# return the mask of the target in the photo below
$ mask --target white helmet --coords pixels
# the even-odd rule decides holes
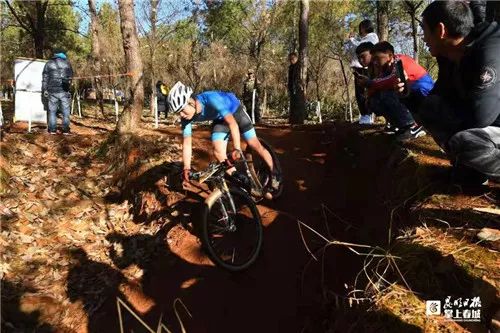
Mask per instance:
[[[191,88],[186,86],[179,81],[171,88],[171,89],[168,95],[168,102],[173,112],[178,112],[184,108],[188,102],[189,99],[193,92]]]

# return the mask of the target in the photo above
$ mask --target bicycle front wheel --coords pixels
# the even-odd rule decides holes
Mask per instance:
[[[263,231],[260,214],[253,200],[242,190],[235,188],[230,188],[230,194],[233,200],[236,210],[233,212],[229,197],[221,193],[219,197],[215,200],[210,200],[205,206],[205,210],[203,215],[201,235],[204,246],[212,260],[218,265],[230,271],[239,271],[248,268],[257,258],[262,246]]]

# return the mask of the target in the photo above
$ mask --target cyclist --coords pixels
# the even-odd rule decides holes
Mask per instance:
[[[170,91],[168,97],[168,102],[173,112],[180,113],[183,138],[183,180],[188,183],[191,169],[192,145],[192,122],[212,121],[212,132],[211,137],[216,159],[220,162],[227,160],[227,145],[230,134],[233,141],[234,149],[230,156],[234,160],[241,158],[240,131],[249,146],[261,156],[268,166],[272,175],[271,187],[264,190],[272,196],[272,192],[278,189],[280,184],[279,175],[274,169],[271,155],[261,144],[257,136],[253,125],[242,103],[233,93],[220,91],[207,91],[194,95],[192,89],[178,81]],[[236,169],[232,168],[228,172],[232,175]]]

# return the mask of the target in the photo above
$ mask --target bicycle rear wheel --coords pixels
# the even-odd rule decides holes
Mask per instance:
[[[257,258],[261,248],[262,244],[263,233],[260,215],[256,206],[252,199],[246,193],[239,189],[235,188],[230,188],[230,194],[233,199],[237,212],[233,212],[227,195],[221,194],[220,197],[205,205],[205,211],[203,217],[201,235],[203,244],[214,263],[230,271],[239,271],[248,268]]]
[[[271,171],[266,163],[257,152],[253,151],[250,147],[247,147],[244,153],[248,163],[249,170],[256,183],[261,185],[262,188],[271,188],[271,182],[272,176]],[[280,180],[278,188],[272,190],[273,199],[275,199],[282,195],[284,187],[283,174],[280,162],[278,157],[272,146],[264,140],[259,138],[259,140],[264,148],[269,152],[272,158],[274,168],[276,172],[280,177]]]

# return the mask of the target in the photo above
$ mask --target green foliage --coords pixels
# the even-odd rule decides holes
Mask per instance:
[[[205,35],[207,40],[212,41],[222,41],[229,47],[234,50],[238,50],[248,37],[248,35],[245,24],[251,14],[252,4],[251,0],[230,1],[218,0],[216,1],[208,0],[204,2],[206,3],[205,20],[206,28]]]
[[[298,26],[300,11],[300,2],[283,0],[212,0],[194,1],[186,8],[180,8],[179,2],[174,0],[162,0],[164,20],[158,20],[157,35],[165,37],[155,47],[155,79],[163,79],[168,85],[180,80],[190,84],[198,90],[218,88],[240,92],[247,68],[257,69],[257,77],[266,91],[268,103],[278,110],[286,110],[288,101],[286,86],[288,65],[287,56],[289,52],[298,49]],[[344,53],[344,43],[350,33],[357,35],[359,22],[367,17],[376,23],[376,0],[338,1],[311,1],[309,16],[309,73],[308,97],[311,101],[320,99],[325,107],[330,104],[332,110],[341,110],[346,103],[347,95],[339,60],[343,60],[349,80],[352,80],[347,64],[348,58]],[[80,34],[82,21],[76,9],[57,0],[51,0],[47,12],[46,57],[51,46],[67,48],[71,60],[78,73],[91,73],[91,65],[89,58],[91,39]],[[101,4],[98,14],[101,27],[101,63],[103,74],[116,74],[124,72],[124,54],[118,12],[114,3],[108,0]],[[2,28],[2,77],[12,77],[12,63],[16,56],[32,57],[34,53],[32,37],[21,28],[13,26],[6,27],[7,23]],[[413,54],[410,17],[405,7],[407,3],[419,3],[419,0],[390,2],[389,23],[389,39],[397,49],[409,55]],[[419,58],[422,65],[435,71],[435,61],[424,48],[419,35]],[[148,31],[144,31],[141,41],[141,51],[146,65],[151,61],[147,38]],[[124,78],[102,80],[105,86],[120,85],[120,90],[125,84]],[[149,83],[152,77],[151,66],[145,66],[144,79]],[[4,9],[4,17],[8,23],[16,23],[11,14]],[[168,17],[170,6],[180,11],[176,16]],[[425,0],[417,12],[418,17],[429,0]],[[19,9],[19,0],[9,0]],[[141,1],[135,11],[141,11]]]
[[[44,54],[46,58],[51,56],[53,48],[62,48],[66,50],[71,61],[75,63],[85,62],[90,50],[90,43],[89,39],[79,33],[81,18],[72,6],[55,0],[50,0],[45,13],[44,46]],[[34,57],[35,55],[33,36],[21,27],[19,23],[8,9],[4,5],[2,17],[6,27],[2,29],[2,78],[12,78],[13,74],[13,63],[15,58],[20,57]],[[15,1],[11,4],[19,15],[29,15],[36,18],[36,8],[33,2],[20,5],[19,1]]]

